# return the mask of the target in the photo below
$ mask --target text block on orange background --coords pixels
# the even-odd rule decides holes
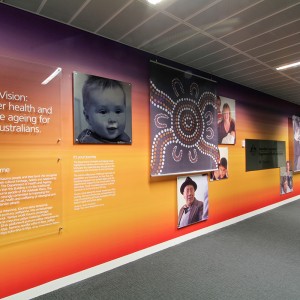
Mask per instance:
[[[0,57],[0,143],[11,144],[55,144],[60,139],[61,133],[60,100],[61,100],[60,93],[61,72],[46,84],[41,83],[50,76],[58,68],[26,62],[5,57]]]
[[[55,158],[33,159],[27,159],[0,159],[0,245],[54,233],[58,233],[61,225],[62,211],[61,188],[61,172],[60,161]]]

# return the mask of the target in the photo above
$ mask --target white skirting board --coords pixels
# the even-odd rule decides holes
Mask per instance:
[[[299,195],[285,200],[239,216],[190,233],[165,242],[156,245],[139,251],[102,264],[71,275],[60,278],[28,290],[3,298],[3,300],[21,300],[34,298],[72,284],[105,272],[121,266],[139,259],[152,254],[192,239],[214,231],[236,223],[259,214],[263,213],[281,206],[290,203],[299,199]]]

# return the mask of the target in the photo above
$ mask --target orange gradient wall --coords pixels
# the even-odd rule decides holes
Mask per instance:
[[[61,157],[61,202],[62,232],[1,246],[0,251],[0,298],[14,294],[146,248],[217,223],[286,199],[299,194],[300,188],[300,180],[298,175],[294,175],[294,192],[281,197],[279,186],[279,169],[245,172],[245,149],[241,147],[244,139],[265,139],[286,141],[286,151],[288,160],[288,118],[294,114],[300,115],[299,107],[292,104],[216,78],[219,95],[236,100],[236,124],[237,136],[236,145],[228,145],[229,171],[230,176],[228,180],[216,182],[209,182],[209,220],[178,230],[177,221],[176,176],[150,178],[150,131],[149,108],[149,65],[150,55],[78,30],[0,4],[0,39],[5,42],[0,43],[0,54],[36,63],[62,67],[60,109],[61,143],[52,145],[39,144],[31,145],[20,143],[1,143],[1,159],[57,157]],[[72,73],[76,71],[121,80],[132,84],[132,145],[73,145],[73,116]],[[111,160],[115,161],[116,179],[116,196],[105,200],[105,206],[77,211],[73,210],[73,156],[79,155],[95,156],[100,160]],[[186,66],[175,65],[181,70]],[[171,62],[160,60],[164,63],[171,64]]]

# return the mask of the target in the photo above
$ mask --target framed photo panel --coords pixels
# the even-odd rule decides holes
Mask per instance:
[[[186,73],[180,70],[168,67],[157,63],[151,62],[150,77],[150,103],[151,149],[151,176],[155,176],[205,172],[217,169],[217,160],[218,154],[216,100],[215,90],[216,88],[216,83],[201,77]]]
[[[77,72],[73,72],[74,117],[74,142],[78,144],[131,144],[132,133],[131,94],[131,84],[107,78]]]
[[[228,166],[228,147],[220,147],[219,150],[220,155],[219,158],[218,169],[210,173],[210,181],[215,181],[219,180],[226,179],[229,177]]]
[[[177,192],[178,214],[178,228],[186,227],[186,226],[203,221],[208,219],[208,184],[206,175],[196,175],[192,176],[185,176],[177,178]]]
[[[217,105],[218,130],[218,144],[235,144],[236,140],[236,125],[235,100],[220,96],[218,96],[216,101]]]
[[[300,170],[300,117],[296,116],[293,116],[292,119],[292,126],[293,134],[292,132],[293,140],[292,147],[291,151],[293,155],[293,171],[295,172],[299,172]]]
[[[280,167],[280,194],[285,194],[289,193],[293,191],[293,173],[291,169],[290,168],[290,161],[286,161],[286,166],[284,167]]]

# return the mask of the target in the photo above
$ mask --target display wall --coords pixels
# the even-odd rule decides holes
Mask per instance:
[[[208,182],[209,206],[209,216],[207,220],[178,229],[177,177],[173,175],[161,177],[150,177],[150,123],[149,76],[151,55],[94,35],[0,4],[0,55],[32,63],[62,68],[60,83],[60,130],[59,143],[39,143],[29,144],[15,137],[14,141],[5,142],[5,135],[1,133],[1,164],[16,161],[29,169],[21,172],[26,176],[42,168],[44,163],[48,160],[50,172],[55,172],[59,175],[55,181],[58,192],[55,198],[58,203],[59,224],[53,231],[41,236],[18,238],[0,246],[0,298],[26,290],[48,282],[104,263],[246,213],[289,198],[298,195],[300,190],[300,179],[296,173],[293,178],[293,191],[287,194],[280,195],[280,172],[278,168],[245,172],[245,150],[241,143],[246,139],[285,141],[288,148],[288,118],[294,115],[300,115],[300,107],[293,104],[217,78],[217,95],[235,100],[236,136],[235,144],[227,145],[230,174],[228,179]],[[73,100],[72,75],[74,71],[113,79],[131,84],[132,132],[132,143],[120,145],[74,144]],[[89,203],[83,201],[84,187],[77,184],[85,180],[93,182],[96,175],[94,166],[102,171],[102,187],[93,186],[92,190],[98,194],[97,200]],[[162,63],[184,70],[184,66],[156,57]],[[193,70],[196,75],[205,76],[209,75]],[[36,169],[33,161],[37,164],[41,159],[43,163]],[[54,165],[53,159],[59,159],[59,166]],[[84,173],[80,172],[83,165]],[[40,101],[48,102],[46,98]],[[287,147],[287,161],[289,152]]]

